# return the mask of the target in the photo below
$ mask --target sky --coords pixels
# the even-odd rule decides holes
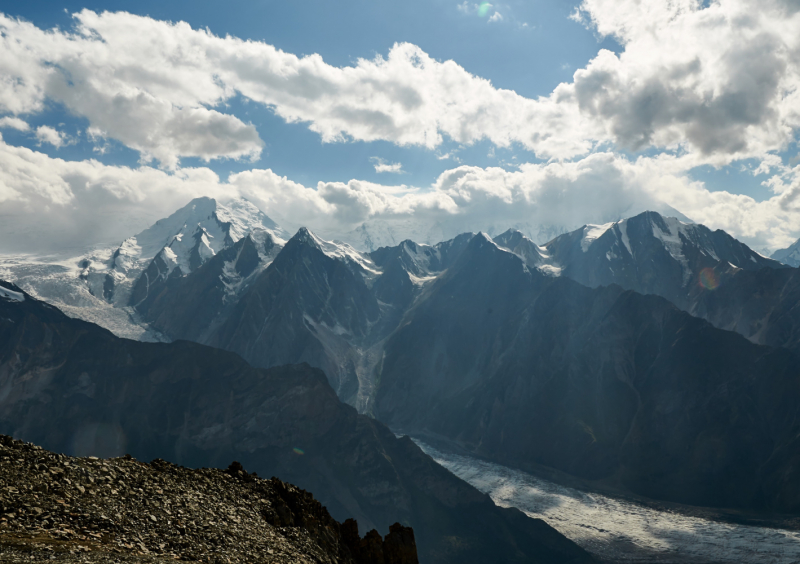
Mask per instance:
[[[800,236],[800,156],[800,0],[623,0],[464,2],[441,0],[394,2],[379,0],[339,3],[328,0],[193,2],[0,2],[0,253],[47,253],[121,241],[198,196],[246,197],[287,229],[305,225],[325,235],[345,237],[363,224],[421,233],[420,226],[450,225],[473,231],[521,227],[542,244],[548,235],[588,223],[602,223],[642,209],[677,210],[694,221],[725,230],[763,253],[787,246]]]

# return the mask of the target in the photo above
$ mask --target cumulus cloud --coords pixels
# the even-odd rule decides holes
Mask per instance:
[[[153,159],[174,168],[181,157],[220,158],[257,158],[263,145],[254,126],[218,109],[235,94],[270,107],[286,121],[307,123],[325,142],[386,140],[401,145],[419,145],[433,149],[447,137],[465,145],[485,138],[500,147],[518,143],[545,159],[571,159],[608,145],[637,150],[652,147],[697,152],[711,165],[782,149],[800,125],[800,33],[800,13],[789,0],[720,0],[705,6],[697,0],[584,0],[576,16],[602,35],[613,36],[624,46],[620,55],[604,50],[549,95],[531,100],[472,75],[453,61],[437,61],[413,44],[396,44],[386,55],[345,67],[328,66],[319,55],[299,57],[264,43],[214,35],[209,31],[124,13],[77,12],[75,31],[46,30],[5,16],[0,18],[0,110],[17,115],[37,111],[49,97],[88,119],[92,128],[141,152],[145,161]],[[501,16],[490,3],[460,4],[459,9],[500,20]]]
[[[470,74],[453,61],[438,62],[413,44],[396,44],[385,57],[359,61],[353,66],[339,68],[326,64],[319,55],[297,57],[264,43],[216,36],[206,30],[195,30],[185,23],[170,23],[124,13],[96,13],[86,10],[75,15],[76,31],[46,30],[2,15],[0,21],[0,110],[15,114],[38,112],[48,98],[65,104],[70,111],[88,118],[91,127],[172,167],[183,156],[239,158],[258,155],[262,145],[254,128],[215,108],[237,94],[270,107],[288,122],[304,122],[327,143],[349,139],[365,141],[386,140],[402,145],[438,146],[445,136],[464,144],[486,138],[503,147],[516,141],[546,156],[568,156],[588,152],[593,144],[583,136],[592,129],[580,124],[577,106],[552,99],[531,100]]]
[[[0,118],[0,129],[8,128],[9,129],[14,129],[20,131],[28,131],[30,128],[29,124],[25,121],[19,118],[10,116],[5,116],[7,117]]]
[[[705,161],[717,164],[747,157],[763,157],[767,152],[784,149],[800,124],[800,67],[797,56],[800,51],[800,13],[789,13],[785,2],[769,0],[756,3],[749,0],[717,0],[706,6],[697,0],[584,0],[576,15],[601,34],[615,37],[625,48],[620,55],[604,50],[583,69],[576,71],[571,90],[583,114],[602,124],[608,137],[621,146],[636,150],[652,146],[664,148],[679,146],[707,157]]]
[[[39,142],[39,145],[47,143],[57,148],[61,147],[69,142],[67,136],[63,133],[50,126],[43,125],[36,128],[35,135]]]
[[[402,168],[402,163],[390,163],[379,157],[371,157],[370,159],[377,173],[382,173],[386,172],[399,174],[404,172]]]

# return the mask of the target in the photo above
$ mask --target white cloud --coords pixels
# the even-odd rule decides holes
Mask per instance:
[[[469,230],[514,224],[569,226],[602,220],[626,209],[663,202],[712,227],[723,228],[759,248],[783,246],[799,235],[800,172],[775,157],[800,130],[800,12],[795,0],[718,0],[707,4],[694,0],[584,0],[574,18],[621,42],[620,54],[604,50],[549,95],[531,100],[471,74],[453,61],[437,61],[412,44],[397,44],[385,55],[344,67],[328,66],[319,55],[299,57],[261,42],[222,37],[189,26],[121,13],[79,12],[74,31],[46,30],[0,15],[0,112],[16,115],[34,114],[52,99],[89,121],[88,134],[97,142],[113,138],[139,151],[145,163],[154,159],[174,175],[144,165],[138,169],[107,167],[95,161],[72,163],[3,144],[0,148],[0,199],[3,203],[4,245],[49,237],[77,244],[89,237],[125,236],[134,230],[94,212],[96,200],[111,218],[131,208],[130,221],[150,221],[166,215],[194,194],[247,194],[288,226],[307,222],[320,229],[341,233],[365,221],[423,221]],[[210,169],[180,169],[180,158],[257,158],[263,145],[254,126],[223,112],[224,103],[237,95],[270,107],[286,121],[305,123],[326,142],[381,140],[436,149],[446,137],[466,145],[485,138],[496,146],[521,145],[550,162],[520,165],[518,171],[462,166],[443,173],[428,190],[383,186],[357,181],[305,187],[264,169],[238,173],[222,183]],[[763,202],[725,192],[710,192],[685,174],[702,164],[721,165],[752,157],[775,195]],[[460,4],[459,9],[474,12],[498,13],[490,4]],[[648,158],[624,158],[614,151],[650,149]]]
[[[58,149],[69,142],[67,136],[63,133],[50,126],[43,125],[36,128],[35,133],[40,145],[43,143],[47,143],[52,145]]]
[[[6,128],[15,129],[19,131],[28,131],[30,128],[29,124],[25,121],[19,118],[10,116],[5,116],[7,117],[0,118],[0,129]]]
[[[207,168],[179,169],[172,173],[145,166],[135,168],[108,166],[93,160],[71,162],[0,142],[0,252],[45,252],[119,241],[166,216],[192,198],[203,195],[224,199],[233,196],[245,196],[289,230],[305,225],[327,236],[343,236],[365,222],[379,222],[408,237],[419,238],[420,226],[436,226],[432,236],[449,237],[464,231],[498,232],[515,225],[541,242],[565,229],[572,229],[584,224],[608,221],[646,209],[664,209],[665,203],[712,228],[721,228],[759,249],[784,247],[800,235],[800,167],[780,169],[770,181],[776,195],[761,203],[749,197],[709,191],[683,174],[688,164],[670,156],[629,160],[611,153],[599,153],[571,163],[523,164],[516,170],[462,166],[443,172],[426,190],[405,186],[387,186],[356,180],[346,182],[322,182],[310,188],[266,170],[251,170],[234,174],[224,181]]]
[[[768,152],[784,148],[800,125],[800,12],[790,13],[781,1],[719,0],[705,6],[697,0],[583,0],[579,14],[601,34],[613,36],[625,47],[620,56],[604,50],[583,69],[576,71],[570,89],[584,116],[603,126],[606,137],[621,146],[637,150],[653,146],[662,148],[679,147],[701,154],[707,162],[719,164],[746,157],[762,157]]]
[[[298,57],[261,42],[214,36],[211,32],[125,13],[96,13],[86,10],[76,14],[76,32],[46,31],[7,17],[0,18],[0,110],[17,114],[39,110],[47,97],[62,102],[73,112],[88,118],[90,126],[171,168],[185,155],[203,158],[257,158],[263,146],[255,127],[219,110],[223,102],[238,94],[270,107],[286,121],[307,123],[326,142],[387,140],[400,145],[419,145],[433,149],[447,137],[465,145],[485,138],[503,148],[516,142],[546,159],[571,159],[603,147],[678,149],[699,153],[707,163],[721,164],[782,149],[800,125],[800,33],[800,11],[791,12],[784,1],[720,0],[706,7],[694,0],[584,0],[579,15],[601,34],[615,36],[625,48],[620,55],[604,50],[550,95],[531,100],[472,75],[453,61],[437,61],[413,44],[396,44],[385,57],[357,61],[353,67],[333,67],[316,55]],[[501,17],[489,3],[459,5],[459,10],[483,10]]]
[[[376,173],[382,173],[386,172],[391,173],[403,173],[402,167],[402,163],[388,163],[383,159],[379,157],[371,157],[370,159],[373,163]]]
[[[592,129],[580,125],[577,105],[559,105],[556,99],[529,100],[511,91],[494,88],[490,82],[470,74],[452,61],[438,62],[414,45],[397,43],[386,57],[358,61],[355,66],[339,68],[325,64],[319,54],[299,58],[264,43],[216,36],[204,30],[194,30],[184,23],[173,24],[124,13],[97,13],[86,11],[76,14],[77,31],[43,31],[29,23],[0,17],[0,76],[0,109],[16,114],[40,110],[48,97],[65,104],[70,111],[86,117],[93,128],[173,168],[183,155],[205,158],[258,156],[262,145],[254,127],[213,108],[237,94],[271,107],[288,122],[305,122],[327,142],[349,139],[366,141],[387,140],[400,145],[438,146],[445,135],[463,144],[486,138],[503,147],[517,141],[545,156],[568,156],[588,152],[593,144],[581,134],[553,135],[549,131],[588,132]]]
[[[489,17],[488,21],[491,22],[498,22],[503,21],[504,18],[500,12],[495,12]]]

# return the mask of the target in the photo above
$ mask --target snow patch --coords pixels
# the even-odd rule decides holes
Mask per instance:
[[[0,286],[0,298],[4,299],[7,301],[19,303],[24,302],[25,298],[23,294],[19,292],[13,291],[2,286]]]
[[[683,281],[684,285],[689,282],[692,276],[687,260],[683,253],[683,242],[680,236],[682,233],[688,240],[689,236],[688,231],[692,225],[683,223],[676,218],[670,217],[661,217],[666,225],[667,231],[663,231],[656,223],[651,220],[650,222],[652,230],[654,236],[661,241],[664,247],[673,258],[681,264],[683,275]]]
[[[317,236],[312,232],[307,230],[307,232],[314,244],[328,257],[354,263],[358,265],[369,273],[376,275],[380,275],[381,271],[371,259],[356,250],[349,244],[339,241],[327,241]]]
[[[601,225],[588,224],[583,227],[583,237],[581,241],[581,248],[584,253],[588,251],[592,243],[615,225],[613,222],[612,222]]]
[[[438,276],[434,275],[419,277],[414,275],[407,271],[407,273],[412,283],[417,286],[422,286],[438,278]]]
[[[627,232],[627,220],[623,220],[617,223],[621,237],[622,242],[625,247],[630,255],[633,256],[631,244]]]
[[[549,276],[558,277],[561,275],[562,269],[561,267],[554,264],[542,264],[537,267],[540,271]]]

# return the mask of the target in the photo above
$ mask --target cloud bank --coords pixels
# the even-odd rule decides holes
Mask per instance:
[[[9,249],[78,245],[121,238],[167,214],[195,195],[249,197],[287,228],[303,224],[331,233],[346,233],[366,221],[413,222],[474,229],[504,225],[570,227],[603,220],[639,206],[670,205],[696,220],[728,231],[758,248],[785,246],[799,235],[800,168],[777,157],[794,141],[800,126],[800,14],[795,0],[716,0],[707,5],[695,0],[584,0],[573,16],[601,36],[614,36],[621,46],[619,55],[605,49],[551,93],[534,99],[495,86],[451,61],[437,61],[412,44],[398,43],[385,55],[337,68],[316,55],[299,57],[262,42],[220,36],[188,26],[124,13],[78,12],[73,30],[45,30],[5,15],[0,21],[0,126],[26,132],[27,118],[54,101],[87,121],[92,140],[115,139],[142,154],[139,168],[111,167],[96,161],[68,162],[8,144],[0,144],[0,199],[3,221],[1,245]],[[255,126],[227,112],[225,103],[237,95],[270,108],[286,121],[303,123],[327,142],[378,141],[436,149],[446,138],[465,145],[486,139],[500,148],[519,144],[544,161],[510,170],[462,166],[445,172],[426,187],[384,186],[356,180],[305,187],[269,170],[251,169],[222,181],[209,167],[181,168],[181,158],[257,160],[264,145]],[[752,158],[774,196],[763,202],[725,192],[710,192],[686,174],[699,165],[723,165]],[[32,134],[52,145],[67,142],[56,130],[43,125]],[[395,172],[393,163],[377,162],[382,172]]]
[[[320,183],[309,188],[268,170],[255,169],[235,174],[223,181],[209,168],[183,168],[173,173],[146,166],[133,168],[104,165],[97,161],[68,161],[0,142],[0,253],[31,252],[71,252],[93,244],[118,242],[182,206],[192,198],[203,195],[219,198],[246,197],[287,229],[309,226],[327,237],[352,237],[352,231],[366,222],[377,222],[390,227],[398,237],[452,236],[462,231],[499,231],[515,225],[541,242],[562,231],[588,223],[609,221],[645,209],[664,209],[666,204],[711,227],[724,229],[757,248],[786,246],[796,237],[795,225],[800,224],[800,166],[777,178],[782,182],[775,197],[764,202],[725,192],[709,192],[699,183],[688,181],[675,157],[642,158],[632,161],[609,152],[597,153],[575,162],[521,165],[519,171],[463,166],[444,172],[427,189],[382,185],[360,181]]]

